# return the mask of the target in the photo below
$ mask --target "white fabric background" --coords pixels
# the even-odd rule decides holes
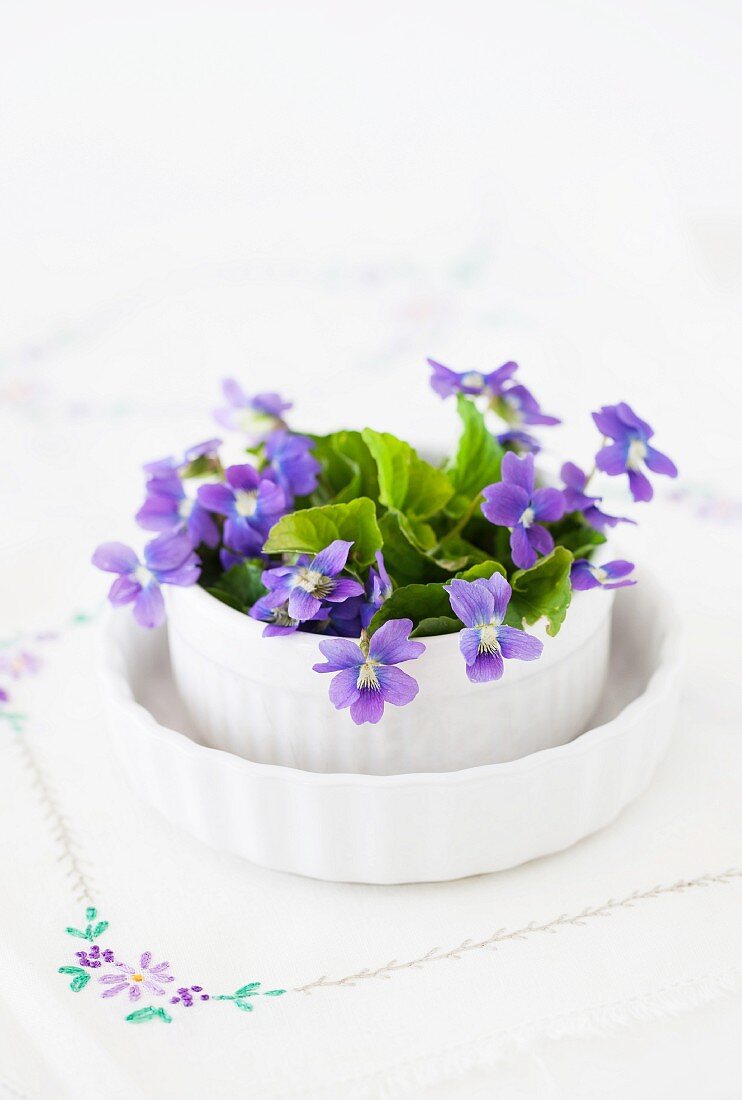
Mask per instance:
[[[625,396],[658,427],[658,443],[678,460],[683,475],[621,540],[673,585],[691,635],[684,723],[652,789],[611,828],[562,855],[502,875],[445,886],[384,889],[316,884],[260,871],[199,847],[140,806],[110,758],[95,682],[96,626],[74,626],[58,642],[26,642],[44,658],[41,674],[10,684],[25,732],[0,724],[0,1023],[0,1086],[29,1099],[257,1092],[263,1095],[735,1096],[739,1090],[740,880],[662,895],[610,916],[389,978],[262,1002],[250,1016],[226,1004],[193,1007],[170,1024],[124,1025],[124,1004],[70,991],[56,967],[71,960],[65,925],[82,920],[72,855],[121,955],[150,950],[185,978],[224,993],[251,979],[291,987],[512,929],[670,883],[740,867],[739,584],[730,563],[740,551],[742,158],[734,137],[740,102],[738,6],[649,3],[635,10],[606,5],[377,5],[365,15],[344,5],[12,4],[2,48],[0,430],[6,475],[0,482],[0,609],[3,637],[61,626],[98,604],[105,584],[87,562],[100,539],[133,537],[139,463],[207,435],[219,377],[231,372],[256,389],[275,384],[295,398],[297,427],[376,424],[425,441],[446,442],[454,431],[452,410],[426,391],[424,356],[485,367],[514,356],[546,408],[569,422],[549,435],[554,449],[587,460],[595,443],[587,409]]]

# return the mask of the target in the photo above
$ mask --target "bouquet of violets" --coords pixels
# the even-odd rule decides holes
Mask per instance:
[[[592,561],[611,528],[630,519],[605,513],[593,484],[598,473],[612,477],[626,475],[634,501],[649,501],[654,493],[647,472],[676,477],[676,465],[652,445],[653,429],[622,401],[591,414],[602,440],[589,473],[571,461],[562,465],[560,485],[539,484],[534,458],[541,447],[533,430],[560,422],[544,412],[530,391],[516,380],[517,364],[509,361],[490,373],[456,372],[430,359],[432,389],[443,399],[455,398],[462,429],[455,452],[441,464],[425,460],[408,442],[377,430],[343,430],[322,436],[293,432],[285,418],[291,405],[274,392],[248,396],[233,379],[223,382],[224,405],[214,413],[221,427],[242,436],[245,460],[225,467],[220,457],[221,439],[214,438],[144,467],[147,495],[135,519],[154,536],[144,547],[143,559],[121,542],[98,546],[92,563],[116,576],[108,596],[114,607],[131,603],[137,623],[152,629],[166,616],[161,585],[200,585],[215,598],[263,624],[267,639],[301,631],[317,634],[324,661],[312,666],[319,673],[333,673],[328,696],[337,709],[348,708],[355,724],[379,722],[387,703],[402,707],[419,693],[416,679],[398,666],[422,655],[427,637],[458,632],[465,675],[474,683],[501,679],[507,660],[537,660],[544,644],[525,628],[545,618],[549,636],[558,634],[575,590],[631,586],[633,565],[623,560]]]

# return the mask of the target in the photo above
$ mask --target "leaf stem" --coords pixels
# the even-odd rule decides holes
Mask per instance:
[[[474,514],[477,508],[484,500],[483,494],[479,493],[471,502],[469,506],[454,526],[448,533],[447,537],[450,538],[456,535],[460,534]]]

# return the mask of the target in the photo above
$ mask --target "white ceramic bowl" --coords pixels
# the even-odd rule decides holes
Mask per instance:
[[[549,638],[540,623],[530,630],[544,641],[543,655],[535,662],[507,661],[504,677],[498,682],[472,685],[466,676],[457,634],[424,639],[426,651],[420,658],[403,666],[419,683],[420,691],[413,703],[401,708],[387,705],[379,724],[354,726],[348,710],[336,711],[328,699],[329,676],[314,673],[312,664],[325,659],[319,651],[318,636],[299,632],[289,636],[263,638],[263,626],[196,587],[167,589],[167,603],[171,662],[178,689],[202,741],[256,762],[283,765],[309,771],[389,775],[425,771],[447,771],[507,761],[568,742],[587,728],[605,686],[613,593],[601,590],[575,594],[566,620],[556,638]]]
[[[681,669],[677,623],[664,595],[643,575],[639,587],[618,592],[611,645],[611,676],[598,710],[598,725],[570,743],[511,762],[447,773],[395,775],[321,774],[256,763],[196,743],[171,676],[165,630],[150,632],[139,629],[125,612],[112,613],[106,628],[104,692],[117,753],[137,795],[203,842],[269,867],[330,880],[381,883],[443,880],[500,870],[566,847],[610,822],[630,800],[646,788],[672,734],[679,694]],[[465,737],[465,725],[459,720],[453,732]]]

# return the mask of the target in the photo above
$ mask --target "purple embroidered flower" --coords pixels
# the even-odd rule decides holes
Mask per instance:
[[[601,501],[602,497],[586,495],[585,491],[588,479],[586,474],[574,463],[568,462],[561,467],[561,477],[565,487],[563,491],[565,506],[565,513],[582,512],[586,522],[601,533],[608,527],[612,528],[623,522],[635,524],[635,521],[627,517],[611,516],[601,511],[597,506]]]
[[[218,526],[207,510],[195,499],[188,496],[182,482],[178,476],[152,477],[147,486],[147,496],[136,516],[137,523],[146,530],[175,533],[185,531],[194,549],[202,542],[213,548],[218,545],[220,537]]]
[[[276,393],[263,393],[248,397],[234,379],[224,379],[222,383],[222,389],[227,405],[214,411],[215,418],[222,425],[230,429],[244,432],[255,443],[262,442],[274,430],[285,427],[282,414],[293,406],[290,402],[286,402]]]
[[[538,639],[517,628],[502,625],[511,596],[511,586],[498,572],[487,579],[481,578],[471,582],[455,579],[445,586],[454,613],[466,626],[460,633],[460,650],[465,659],[467,676],[471,682],[484,682],[501,679],[504,669],[503,658],[531,661],[540,658],[544,644]]]
[[[493,400],[493,407],[500,417],[514,429],[519,430],[525,426],[552,426],[562,422],[557,418],[543,413],[537,400],[525,386],[518,384],[510,387]]]
[[[134,550],[119,542],[104,543],[95,550],[92,560],[94,565],[105,571],[120,574],[109,589],[108,598],[114,608],[132,603],[135,620],[143,627],[152,628],[161,624],[166,617],[160,584],[187,586],[195,584],[200,574],[200,564],[186,534],[161,536],[145,545],[143,565],[139,560]]]
[[[292,618],[288,611],[287,603],[277,607],[269,606],[266,602],[269,596],[263,596],[258,599],[248,612],[249,616],[266,624],[263,632],[263,637],[280,636],[292,633],[301,625],[299,620]],[[322,607],[319,611],[304,622],[315,622],[326,621],[329,616],[329,609]]]
[[[492,398],[501,393],[506,382],[516,373],[518,366],[514,361],[507,362],[495,370],[486,374],[475,371],[458,373],[430,358],[427,361],[433,371],[430,381],[431,388],[444,399],[458,393],[470,395],[486,395]]]
[[[296,496],[304,496],[314,491],[317,486],[317,475],[321,468],[320,464],[311,453],[314,445],[311,439],[282,430],[278,430],[271,433],[265,444],[265,452],[270,464],[263,472],[263,476],[269,477],[277,482],[284,490],[288,502]]]
[[[614,441],[600,450],[596,456],[596,464],[599,469],[613,477],[627,472],[631,491],[634,501],[650,501],[654,495],[652,486],[642,469],[643,465],[652,472],[675,478],[678,473],[676,466],[668,457],[650,445],[649,441],[654,434],[653,429],[636,415],[628,404],[622,402],[612,406],[603,406],[599,412],[592,414],[594,422],[603,435]]]
[[[599,565],[594,565],[586,559],[576,559],[571,566],[571,585],[574,590],[587,590],[599,587],[611,589],[634,585],[636,580],[627,578],[634,568],[634,564],[623,560],[617,560]]]
[[[369,640],[362,640],[361,645],[347,639],[327,639],[319,643],[319,648],[327,662],[313,665],[314,670],[321,673],[338,673],[330,683],[329,698],[337,709],[350,708],[351,717],[356,724],[377,723],[383,715],[385,702],[400,706],[408,704],[417,695],[419,688],[414,678],[395,666],[401,663],[418,657],[426,650],[422,642],[408,640],[413,624],[411,619],[388,620]]]
[[[166,992],[165,985],[175,980],[168,972],[170,963],[164,962],[152,966],[151,952],[144,952],[141,956],[138,969],[123,963],[115,963],[118,973],[102,975],[98,980],[110,987],[100,996],[111,997],[127,989],[130,1000],[138,1000],[143,990],[158,997]]]
[[[502,481],[486,487],[483,491],[485,501],[482,505],[482,512],[491,523],[511,528],[510,546],[514,564],[520,568],[530,568],[537,559],[537,554],[549,554],[555,545],[552,536],[538,521],[551,522],[560,519],[564,513],[564,499],[561,492],[553,488],[535,488],[534,457],[530,454],[520,457],[509,451],[502,460]]]
[[[340,576],[346,564],[353,541],[335,540],[310,560],[307,554],[302,556],[295,565],[278,567],[264,572],[261,578],[269,591],[263,599],[266,608],[278,608],[287,603],[288,616],[302,622],[312,619],[320,610],[324,602],[340,603],[350,597],[362,594],[364,589],[359,582]]]
[[[224,542],[228,548],[240,554],[252,555],[260,552],[269,530],[285,511],[285,497],[282,489],[272,481],[260,475],[254,467],[248,464],[229,466],[225,472],[226,483],[201,485],[198,490],[198,502],[204,509],[227,516],[224,531]]]
[[[218,456],[217,452],[223,441],[217,438],[212,438],[194,445],[186,450],[180,459],[172,456],[144,464],[143,469],[149,480],[154,479],[178,477],[195,461],[202,458],[208,458],[216,468]]]
[[[189,987],[180,987],[177,991],[177,995],[170,997],[170,1004],[176,1004],[181,1003],[187,1008],[192,1006],[194,1002],[193,994],[195,993],[200,1001],[207,1001],[211,998],[208,994],[203,992],[203,987],[196,985]]]
[[[382,551],[377,551],[375,555],[378,569],[370,568],[364,595],[350,598],[340,604],[334,605],[330,612],[331,622],[340,636],[359,638],[362,629],[367,629],[373,617],[392,592],[392,584],[386,569]]]
[[[114,954],[112,950],[108,949],[101,950],[97,944],[93,944],[88,950],[80,950],[75,953],[82,967],[93,969],[100,968],[103,963],[114,963]]]
[[[42,666],[42,661],[35,655],[27,651],[18,650],[14,652],[6,653],[0,652],[0,673],[5,674],[16,680],[28,675],[36,675]]]

